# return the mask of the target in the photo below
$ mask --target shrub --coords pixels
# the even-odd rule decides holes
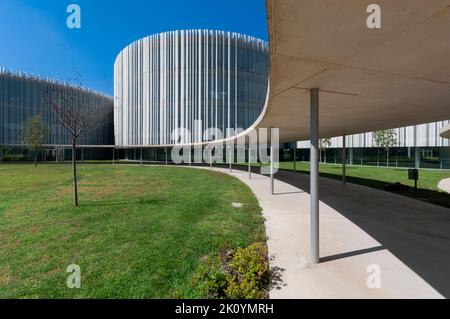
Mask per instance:
[[[259,243],[255,243],[245,248],[239,248],[233,256],[229,264],[230,269],[227,275],[227,287],[225,291],[227,297],[232,298],[257,299],[264,298],[266,295],[270,277],[266,246]]]
[[[193,281],[195,296],[200,297],[205,296],[209,298],[221,298],[225,297],[225,291],[227,282],[226,279],[226,274],[221,268],[221,261],[220,256],[207,256],[203,257],[197,270],[194,276]]]
[[[196,295],[211,298],[227,298],[260,299],[267,296],[270,279],[270,273],[266,246],[261,243],[255,243],[245,248],[239,248],[235,251],[230,251],[219,255],[204,257],[201,262],[194,276],[193,282],[195,287]]]

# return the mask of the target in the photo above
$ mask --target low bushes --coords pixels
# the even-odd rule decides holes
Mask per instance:
[[[196,273],[193,278],[194,291],[196,289],[196,295],[211,298],[228,298],[251,299],[261,299],[267,297],[270,280],[270,272],[266,245],[261,243],[254,243],[245,248],[239,248],[234,251],[228,251],[219,255],[204,257],[201,261]]]

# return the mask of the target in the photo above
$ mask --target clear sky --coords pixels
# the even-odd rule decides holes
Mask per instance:
[[[122,48],[134,41],[145,36],[161,32],[182,29],[214,29],[238,32],[267,40],[267,30],[265,0],[51,0],[0,0],[0,67],[65,80],[78,79],[83,85],[113,95],[113,66],[115,58]],[[69,29],[66,25],[67,16],[66,9],[71,2],[81,6],[81,30]]]

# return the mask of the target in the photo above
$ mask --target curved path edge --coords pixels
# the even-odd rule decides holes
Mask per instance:
[[[450,178],[446,178],[448,179],[444,179],[439,182],[438,187],[441,190],[445,192],[450,193]]]
[[[364,231],[327,204],[320,202],[320,233],[321,263],[313,265],[308,262],[309,246],[309,193],[282,181],[275,180],[276,195],[270,195],[269,177],[253,173],[251,180],[245,171],[220,168],[198,167],[193,166],[190,168],[212,170],[234,176],[249,186],[259,201],[265,221],[266,232],[268,239],[267,243],[270,257],[270,266],[278,271],[282,283],[270,289],[270,298],[391,298],[444,298],[441,294],[378,242]]]

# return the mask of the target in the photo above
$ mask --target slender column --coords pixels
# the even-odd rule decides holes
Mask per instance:
[[[251,174],[251,150],[250,145],[249,143],[248,150],[248,170],[249,178],[250,180],[252,175]]]
[[[342,155],[342,184],[345,185],[346,185],[346,164],[347,160],[346,145],[346,137],[347,136],[343,135],[342,140],[343,140]]]
[[[415,168],[418,169],[420,168],[420,149],[419,147],[415,147]]]
[[[168,165],[168,150],[166,146],[165,151],[165,165]]]
[[[0,163],[3,163],[3,147],[0,147]]]
[[[209,151],[210,159],[209,158],[210,162],[210,169],[212,169],[213,165],[214,158],[212,154],[214,153],[212,153],[213,151],[213,147],[211,147]]]
[[[114,166],[115,162],[115,149],[113,146],[112,153],[112,163]]]
[[[189,147],[189,166],[191,166],[192,158],[192,149],[190,145]]]
[[[272,138],[272,128],[270,128],[269,134],[270,152],[270,181],[271,195],[274,195],[274,160],[273,162],[274,154],[274,150],[273,145],[271,140]]]
[[[84,148],[81,148],[81,163],[84,164]]]
[[[295,141],[294,148],[294,152],[293,150],[294,156],[293,156],[294,158],[293,169],[295,173],[296,171],[296,154],[297,144]]]
[[[143,150],[144,149],[140,148],[140,164],[142,167],[143,163]]]
[[[229,172],[232,173],[232,148],[230,145],[229,150]]]
[[[310,149],[310,222],[311,229],[310,237],[310,255],[311,261],[314,265],[319,262],[319,190],[318,186],[319,168],[318,164],[319,152],[319,89],[315,88],[310,90],[310,138],[311,142]]]

